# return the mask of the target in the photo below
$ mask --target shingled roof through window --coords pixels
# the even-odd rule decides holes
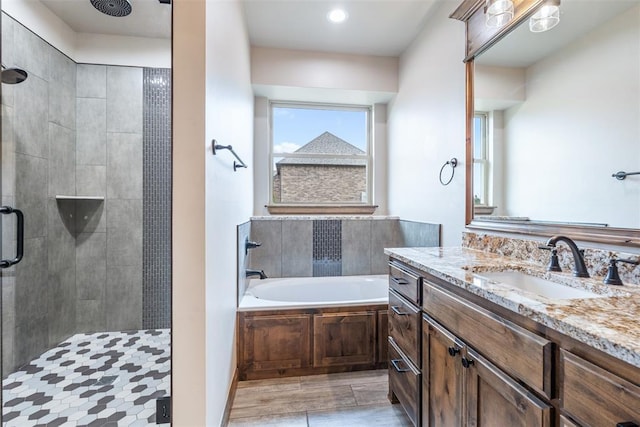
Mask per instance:
[[[344,140],[327,131],[323,133],[294,152],[297,153],[308,153],[319,154],[342,155],[363,155],[367,153]],[[275,163],[278,167],[282,165],[328,165],[351,166],[366,166],[366,159],[347,158],[343,159],[337,158],[285,158]]]

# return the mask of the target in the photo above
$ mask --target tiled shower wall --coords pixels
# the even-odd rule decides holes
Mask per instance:
[[[438,246],[440,242],[440,225],[401,220],[397,218],[381,217],[352,218],[346,217],[315,218],[311,217],[258,217],[238,227],[239,265],[239,296],[243,295],[245,286],[244,268],[264,270],[268,277],[308,277],[313,276],[386,274],[388,258],[383,251],[385,247],[414,246]],[[251,250],[244,257],[244,240],[247,236],[251,240],[261,242],[262,246]]]
[[[103,210],[90,211],[87,215],[76,215],[77,220],[87,222],[76,227],[76,240],[77,332],[115,331],[142,328],[142,141],[142,68],[77,64],[77,120],[78,134],[76,144],[76,190],[78,195],[105,197]],[[77,206],[87,206],[87,202],[76,202]]]
[[[2,204],[17,207],[25,212],[25,257],[21,263],[10,269],[2,270],[3,373],[7,374],[27,360],[73,333],[76,325],[75,240],[66,230],[57,207],[55,195],[70,192],[75,195],[76,72],[73,62],[6,15],[2,13],[2,63],[8,67],[16,66],[25,69],[29,74],[27,81],[17,85],[2,85]],[[3,245],[3,256],[13,257],[15,253],[15,217],[3,215],[2,228],[7,245]]]
[[[25,212],[25,259],[13,268],[2,271],[3,373],[7,374],[40,353],[77,332],[141,329],[143,316],[142,255],[143,211],[143,68],[76,64],[17,22],[2,13],[2,63],[9,67],[15,66],[25,69],[30,77],[19,85],[2,85],[2,204],[17,207]],[[9,235],[3,242],[3,256],[12,256],[15,251],[15,226],[13,216],[2,215],[2,232]],[[56,201],[56,195],[104,196],[105,201]],[[165,287],[156,302],[166,313],[170,293]]]
[[[170,293],[171,279],[171,108],[171,70],[144,68],[143,73],[143,97],[144,103],[143,140],[143,163],[144,173],[143,196],[143,263],[142,326],[146,329],[169,328],[171,319]]]

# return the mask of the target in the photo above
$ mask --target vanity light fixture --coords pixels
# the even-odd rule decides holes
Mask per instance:
[[[488,27],[495,28],[501,28],[511,21],[514,15],[514,5],[512,0],[486,0],[485,9],[485,22]]]
[[[560,0],[549,0],[530,18],[529,23],[530,31],[535,33],[547,31],[555,27],[560,21],[560,12],[559,10]]]
[[[348,17],[348,15],[346,11],[342,9],[337,8],[332,10],[327,14],[327,18],[330,22],[335,23],[341,23],[345,21]]]

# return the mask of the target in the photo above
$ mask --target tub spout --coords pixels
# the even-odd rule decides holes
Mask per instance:
[[[261,280],[262,279],[266,279],[267,277],[263,270],[255,270],[247,269],[246,272],[246,277],[259,276]]]

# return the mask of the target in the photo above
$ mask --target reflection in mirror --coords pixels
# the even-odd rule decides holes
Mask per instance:
[[[88,0],[2,1],[1,50],[4,67],[25,70],[26,80],[1,86],[2,122],[1,201],[24,212],[24,259],[14,266],[1,270],[2,299],[2,425],[150,425],[156,422],[156,399],[168,396],[170,389],[171,265],[170,242],[171,174],[171,5],[149,0],[133,1],[130,15],[114,17],[98,12]],[[2,259],[15,251],[17,234],[14,219],[2,214]]]
[[[532,33],[527,21],[491,48],[475,59],[474,89],[475,111],[473,192],[475,204],[475,218],[488,214],[500,217],[636,229],[640,228],[640,175],[632,175],[621,181],[611,176],[619,171],[634,172],[640,169],[640,1],[616,0],[584,1],[566,0],[561,3],[560,23],[548,32]]]

